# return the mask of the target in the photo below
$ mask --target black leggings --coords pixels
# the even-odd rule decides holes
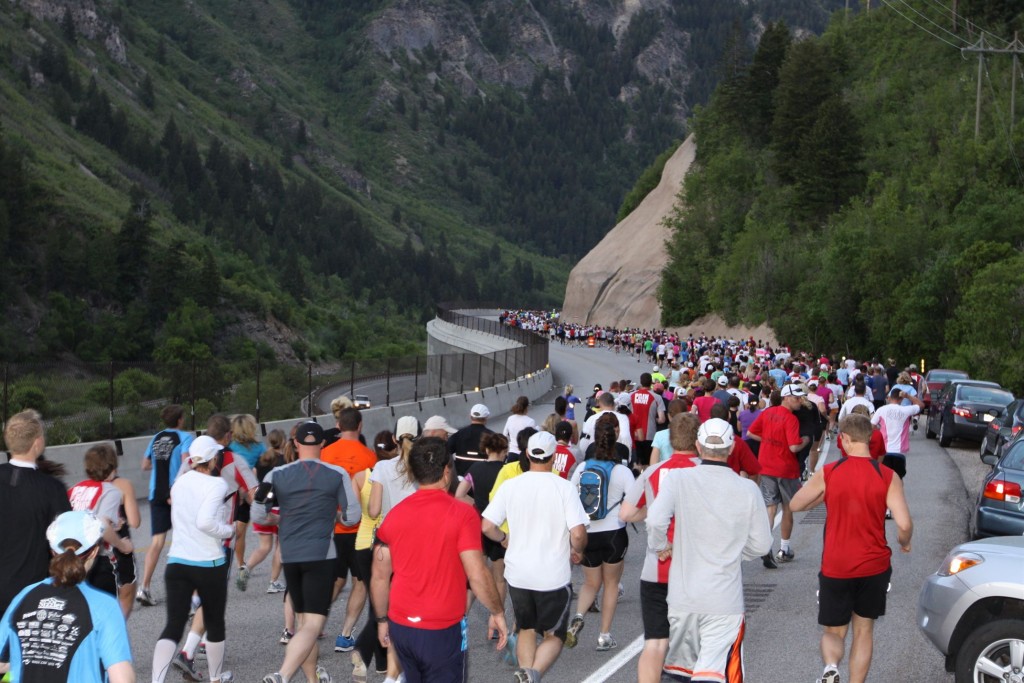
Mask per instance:
[[[378,636],[378,629],[372,601],[369,597],[367,601],[369,613],[369,617],[358,637],[355,646],[364,664],[369,665],[371,654],[375,659],[378,671],[387,667],[387,649],[381,646]],[[355,559],[358,570],[364,581],[369,593],[372,564],[372,549],[355,550]]]
[[[159,639],[166,640],[179,641],[187,625],[193,591],[197,592],[202,604],[204,620],[207,632],[207,641],[216,643],[225,641],[225,618],[228,568],[226,563],[219,566],[211,566],[200,567],[170,562],[167,566],[165,574],[167,622]]]

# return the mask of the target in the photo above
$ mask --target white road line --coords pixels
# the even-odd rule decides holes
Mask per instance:
[[[582,681],[582,683],[603,683],[632,660],[636,655],[640,653],[643,647],[644,640],[643,636],[639,636],[625,647],[614,657],[587,678]]]

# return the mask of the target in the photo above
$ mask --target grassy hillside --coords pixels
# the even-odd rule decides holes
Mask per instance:
[[[771,324],[781,339],[802,348],[867,357],[893,355],[905,364],[925,357],[929,366],[956,366],[1024,390],[1020,318],[1024,311],[1024,230],[1019,219],[1024,209],[1024,124],[1018,119],[1009,133],[1010,58],[987,58],[982,76],[983,102],[979,136],[974,136],[977,59],[965,61],[957,48],[978,41],[962,17],[956,30],[937,3],[906,1],[903,16],[886,7],[846,20],[836,18],[822,38],[793,42],[786,30],[767,31],[751,64],[721,85],[693,123],[698,143],[697,169],[687,179],[673,223],[672,259],[664,273],[661,295],[666,323],[684,323],[711,310],[731,321]],[[977,24],[990,28],[989,45],[1012,34],[1024,20],[1015,4],[977,0],[960,6]]]

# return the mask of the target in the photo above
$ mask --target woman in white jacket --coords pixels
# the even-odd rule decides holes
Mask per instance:
[[[165,575],[167,621],[153,652],[153,681],[163,682],[172,663],[184,668],[175,660],[185,655],[177,650],[177,644],[186,627],[193,593],[197,593],[202,603],[207,633],[206,648],[210,681],[225,683],[234,680],[230,672],[221,671],[225,649],[225,618],[228,564],[223,540],[233,535],[233,525],[227,522],[228,512],[225,499],[228,495],[228,485],[219,475],[222,447],[210,436],[199,436],[189,447],[188,459],[192,469],[177,478],[171,490],[172,506],[172,525],[174,532]]]

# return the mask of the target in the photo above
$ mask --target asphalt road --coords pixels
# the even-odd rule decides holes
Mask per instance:
[[[911,554],[894,553],[894,571],[887,615],[877,623],[871,681],[945,682],[954,680],[943,668],[942,658],[918,632],[915,622],[916,596],[925,577],[936,570],[949,549],[967,538],[969,516],[985,466],[980,463],[975,443],[957,442],[948,450],[923,437],[923,430],[913,434],[906,483],[908,499],[916,527]],[[758,561],[743,566],[748,613],[745,659],[748,680],[754,683],[808,683],[820,675],[815,599],[816,577],[820,564],[823,510],[799,513],[792,541],[796,560],[775,570],[765,570]],[[619,605],[612,630],[619,647],[609,652],[595,652],[599,615],[589,615],[578,648],[565,652],[544,680],[564,682],[636,681],[636,655],[643,640],[638,591],[645,535],[641,524],[638,532],[629,529],[630,544],[623,581],[626,592]],[[255,570],[247,593],[229,588],[227,665],[241,682],[259,681],[263,674],[277,670],[284,648],[276,643],[282,627],[281,596],[264,594],[269,578],[269,560]],[[636,378],[650,367],[632,357],[603,349],[568,348],[555,345],[551,354],[556,386],[571,382],[584,397],[597,381],[606,387],[614,378]],[[501,660],[485,637],[485,611],[476,605],[470,613],[470,681],[510,681],[512,668]],[[164,609],[138,607],[128,623],[139,680],[149,680],[152,648],[163,624]],[[333,653],[332,643],[342,620],[345,591],[328,623],[330,638],[322,641],[322,660],[336,681],[352,680],[349,655]],[[530,414],[540,423],[552,409],[553,394],[531,407]],[[144,506],[143,528],[135,534],[137,548],[148,544],[148,517]],[[493,406],[492,428],[501,429],[508,406]],[[163,599],[162,563],[153,584],[154,595]],[[375,683],[383,680],[371,668],[368,680]],[[583,575],[576,568],[573,582],[578,589]],[[895,549],[895,529],[890,527],[890,542]],[[250,532],[247,546],[254,547],[257,541]]]

